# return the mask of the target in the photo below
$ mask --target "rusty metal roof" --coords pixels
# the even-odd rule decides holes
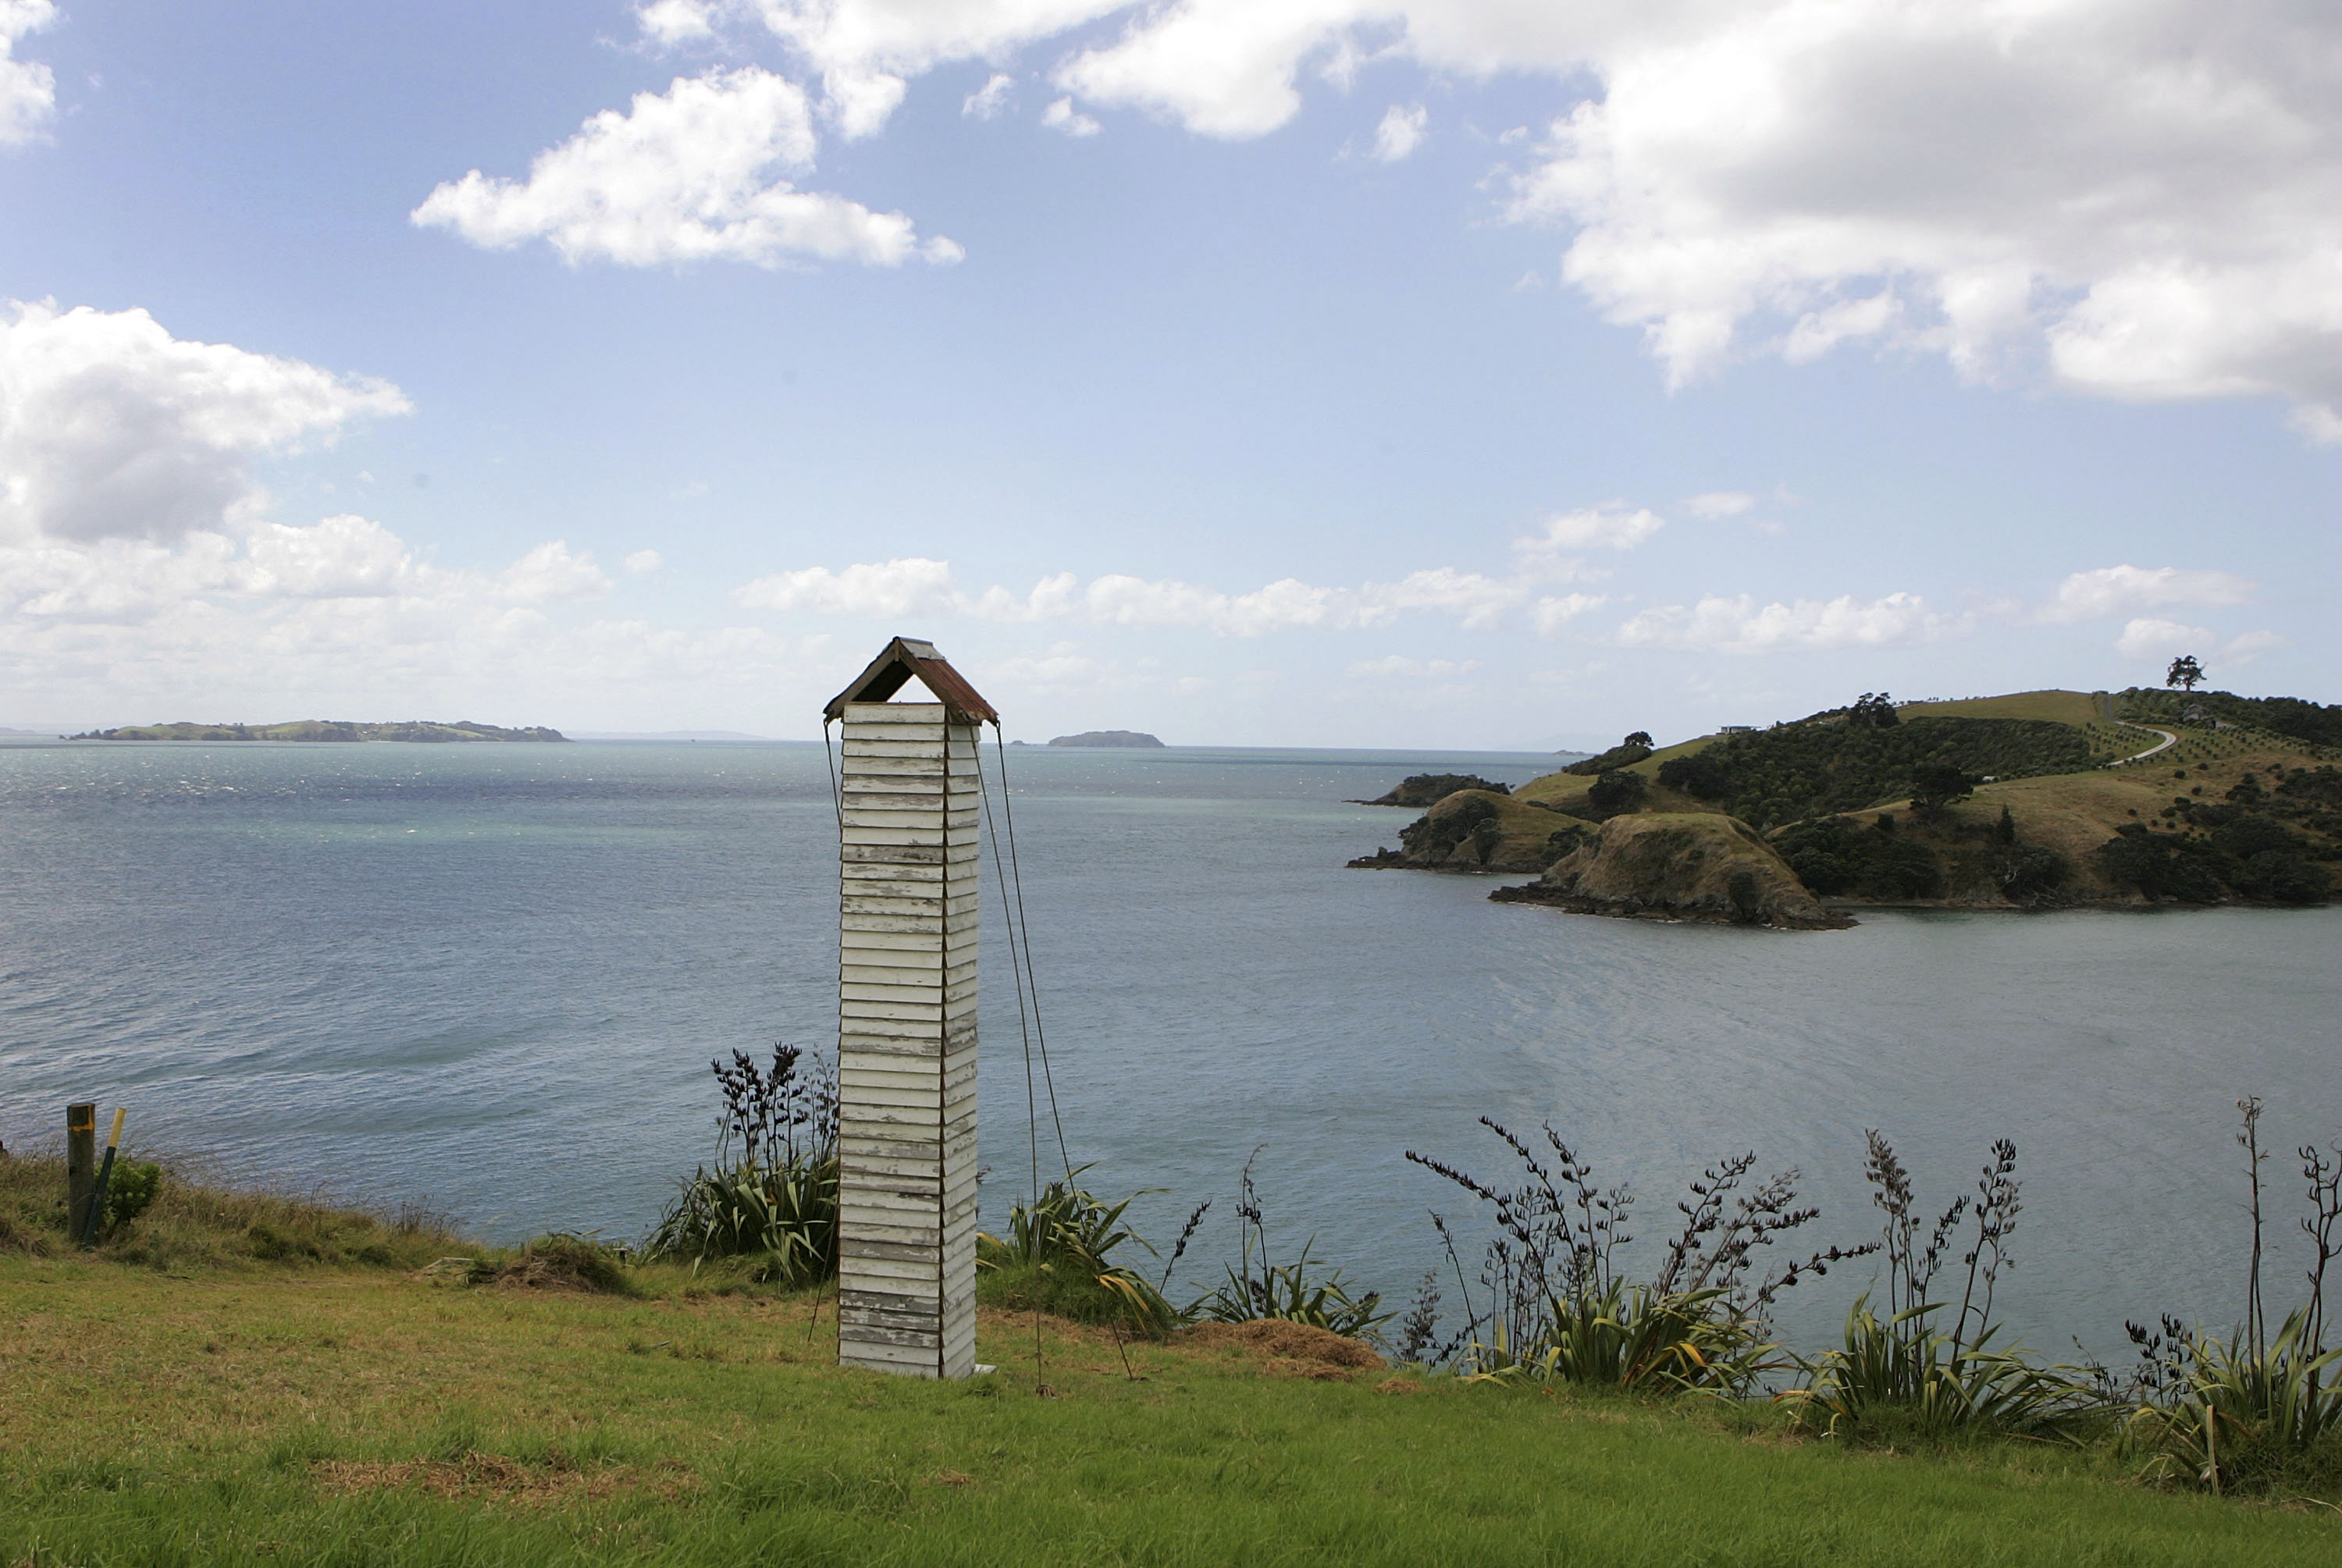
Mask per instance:
[[[886,702],[915,675],[945,704],[952,717],[972,723],[998,722],[997,713],[929,642],[897,636],[858,677],[827,704],[824,711],[825,721],[840,719],[848,703]]]

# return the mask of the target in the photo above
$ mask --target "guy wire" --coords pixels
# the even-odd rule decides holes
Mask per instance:
[[[825,714],[823,728],[825,756],[841,849],[844,844],[843,795],[838,767],[831,750],[830,718]],[[822,1292],[818,1282],[807,1325],[806,1343],[811,1345],[817,1327]],[[838,900],[840,919],[839,927],[843,932],[846,897],[845,881],[841,868]],[[841,1225],[834,1222],[831,1241],[832,1247],[840,1251],[841,1256],[836,1261],[842,1264],[842,1246]],[[838,1068],[842,1079],[842,1051]],[[842,1280],[842,1267],[836,1272]],[[840,1140],[842,1158],[842,1128]]]
[[[1016,924],[1008,899],[1009,882],[1002,863],[1001,836],[994,827],[990,782],[981,766],[980,731],[976,729],[975,754],[979,779],[979,797],[983,804],[986,832],[996,865],[996,882],[1001,890],[1004,911],[1004,929],[1007,940],[1017,1001],[1027,1089],[1032,1213],[1037,1221],[1039,1201],[1037,1104],[1033,1070],[1033,1041],[1026,998],[1026,974],[1017,959],[1018,946]],[[1036,1292],[1034,1322],[1036,1393],[1046,1391],[1040,1298]],[[1006,796],[1006,774],[1003,769],[1002,792]]]
[[[1009,882],[1004,884],[1004,903],[1008,885],[1015,888],[1015,923],[1021,930],[1026,984],[1032,998],[1034,1038],[1038,1046],[1043,1074],[1068,1189],[1073,1188],[1075,1174],[1064,1130],[1046,1044],[1046,1034],[1040,1014],[1037,978],[1033,970],[1030,934],[1021,889],[1021,866],[1015,843],[1012,793],[1008,782],[1005,742],[997,718],[993,720],[1001,783],[1002,810],[1008,844]],[[1118,1323],[1108,1319],[1127,1378],[1137,1382]],[[1037,1149],[1034,1155],[1037,1193]],[[997,877],[997,843],[996,839],[996,873]],[[1028,1095],[1030,1088],[1030,1070],[1028,1058]]]
[[[1037,978],[1032,974],[1031,945],[1021,886],[1021,867],[1016,854],[1006,752],[997,719],[994,723],[1001,780],[1002,811],[1007,836],[1009,866],[1015,890],[1015,919],[1024,932],[1023,953],[1028,984],[1033,994],[1033,1028],[1042,1066],[1043,1079],[1052,1108],[1052,1116],[1069,1186],[1074,1174],[1055,1090],[1038,1001]]]

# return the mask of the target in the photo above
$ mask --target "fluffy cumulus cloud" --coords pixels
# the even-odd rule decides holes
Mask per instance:
[[[724,259],[768,266],[808,259],[896,265],[915,258],[947,265],[961,258],[961,248],[945,237],[919,240],[912,220],[899,212],[879,213],[838,195],[798,190],[789,177],[811,171],[818,144],[812,109],[803,87],[756,66],[676,78],[666,93],[639,93],[626,114],[608,109],[588,119],[573,137],[536,155],[525,182],[490,176],[477,169],[435,188],[410,216],[417,225],[445,228],[480,246],[502,249],[542,237],[572,264],[601,259],[634,266]]]
[[[54,74],[46,65],[15,58],[15,46],[22,38],[52,24],[58,15],[52,0],[0,0],[0,146],[19,145],[31,141],[41,134],[55,111]]]
[[[2248,602],[2256,586],[2250,580],[2219,570],[2164,567],[2147,569],[2127,564],[2074,573],[2062,581],[2043,618],[2057,622],[2077,622],[2115,617],[2151,609],[2229,607]],[[2136,621],[2134,625],[2171,625],[2169,621]]]
[[[1751,595],[1702,597],[1696,604],[1656,607],[1637,614],[1617,629],[1616,641],[1626,645],[1750,654],[1800,650],[1871,649],[1911,645],[1966,633],[1972,624],[1967,617],[1936,612],[1917,594],[1896,593],[1865,603],[1847,594],[1831,600],[1759,603]]]
[[[301,525],[272,521],[252,470],[255,460],[332,437],[355,418],[406,412],[407,399],[389,384],[229,345],[176,339],[143,310],[112,313],[15,304],[0,315],[0,688],[115,714],[135,704],[143,718],[176,717],[230,700],[277,704],[377,691],[402,707],[435,689],[476,694],[501,678],[561,686],[630,637],[647,651],[652,635],[594,631],[563,607],[601,599],[614,586],[589,554],[552,539],[495,568],[440,566],[379,521],[351,513]],[[776,639],[743,629],[759,645]]]
[[[885,617],[952,612],[960,604],[947,562],[921,557],[902,557],[886,562],[849,565],[838,573],[819,566],[758,578],[736,590],[736,597],[744,606],[781,612]]]
[[[1797,360],[1864,340],[1945,354],[1966,375],[1986,380],[2033,371],[2081,390],[2140,400],[2263,393],[2294,399],[2312,433],[2330,435],[2342,387],[2342,264],[2334,216],[2342,175],[2342,13],[2284,0],[2204,7],[2183,0],[1780,0],[1658,18],[1597,56],[1605,91],[1553,125],[1540,164],[1522,178],[1514,211],[1574,227],[1565,271],[1614,320],[1643,327],[1673,381],[1694,379],[1750,348],[1772,346]]]
[[[1806,360],[1853,343],[1939,354],[1976,379],[2033,377],[2132,400],[2273,394],[2294,402],[2297,424],[2317,440],[2342,440],[2342,10],[2293,0],[1588,0],[1564,6],[1503,0],[656,0],[640,10],[647,37],[684,46],[734,30],[778,38],[819,77],[827,115],[866,135],[885,121],[907,78],[944,64],[1047,49],[1066,125],[1086,107],[1138,109],[1216,138],[1261,136],[1291,122],[1317,82],[1347,88],[1363,71],[1403,61],[1456,80],[1528,74],[1552,83],[1557,111],[1512,168],[1509,215],[1566,232],[1563,275],[1615,322],[1640,329],[1674,383],[1703,376],[1751,352]],[[1410,147],[1420,124],[1402,117],[1376,136],[1386,156]]]
[[[355,418],[406,413],[409,404],[395,385],[229,345],[176,339],[143,309],[105,314],[84,306],[60,312],[53,304],[0,304],[0,541],[38,538],[87,542],[115,537],[167,541],[198,529],[217,528],[259,499],[251,464],[262,455],[293,450],[305,440],[328,440]]]

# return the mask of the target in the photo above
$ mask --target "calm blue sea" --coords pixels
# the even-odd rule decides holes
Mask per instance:
[[[1468,1204],[1402,1156],[1418,1148],[1492,1177],[1507,1174],[1476,1116],[1553,1125],[1643,1198],[1642,1249],[1656,1251],[1682,1180],[1717,1154],[1753,1148],[1767,1169],[1798,1166],[1825,1212],[1814,1242],[1863,1240],[1875,1227],[1859,1174],[1866,1127],[1889,1134],[1936,1204],[1971,1186],[1994,1136],[2018,1142],[2027,1199],[2005,1302],[2037,1349],[2117,1353],[2121,1320],[2167,1309],[2225,1323],[2239,1302],[2246,1246],[2232,1101],[2265,1095],[2278,1195],[2290,1202],[2294,1144],[2342,1137],[2342,912],[1872,915],[1848,933],[1793,934],[1611,921],[1487,903],[1488,880],[1344,869],[1344,860],[1391,843],[1411,814],[1344,804],[1426,768],[1525,781],[1545,767],[1529,756],[1185,749],[1120,754],[1017,748],[1008,757],[1045,1020],[1072,1155],[1101,1192],[1161,1188],[1133,1211],[1159,1241],[1205,1196],[1219,1200],[1182,1275],[1199,1285],[1232,1248],[1235,1178],[1251,1155],[1280,1253],[1308,1238],[1356,1278],[1402,1297],[1436,1257],[1427,1209],[1469,1222]],[[67,1099],[127,1104],[134,1143],[207,1159],[222,1175],[387,1205],[423,1200],[498,1239],[562,1227],[635,1237],[713,1143],[712,1055],[835,1039],[835,831],[819,745],[584,743],[568,745],[0,745],[0,1140],[54,1144]],[[987,890],[981,1104],[989,1218],[1028,1180],[1025,1079],[997,912]],[[1865,1276],[1841,1274],[1797,1292],[1787,1325],[1805,1340],[1832,1331]]]

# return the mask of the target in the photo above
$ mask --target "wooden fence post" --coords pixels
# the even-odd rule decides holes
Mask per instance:
[[[95,1103],[79,1103],[67,1106],[67,1185],[68,1236],[79,1238],[94,1196],[95,1157],[95,1121],[96,1107]]]

